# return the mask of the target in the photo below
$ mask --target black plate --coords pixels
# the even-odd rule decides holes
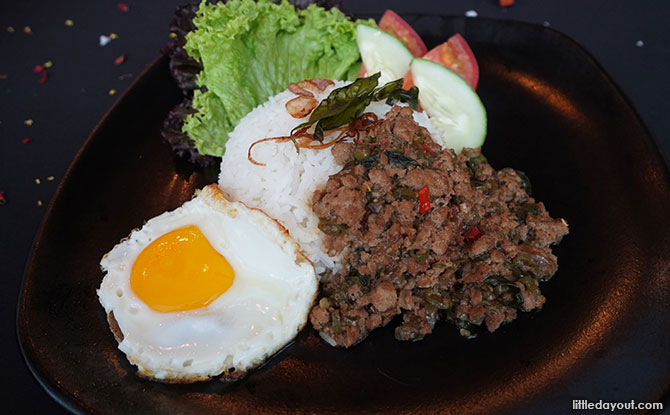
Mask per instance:
[[[18,311],[18,334],[26,360],[38,380],[57,401],[75,412],[134,413],[461,413],[566,413],[575,399],[622,401],[659,401],[670,380],[668,291],[670,268],[670,194],[668,172],[638,115],[595,61],[575,42],[549,28],[516,22],[415,15],[410,21],[431,47],[458,30],[465,36],[480,61],[481,77],[479,92],[489,114],[489,135],[483,151],[496,168],[511,166],[528,172],[536,197],[545,202],[553,216],[568,218],[572,232],[556,250],[560,261],[559,273],[542,288],[548,300],[542,312],[525,314],[497,332],[471,340],[462,339],[453,327],[443,324],[422,342],[404,343],[393,340],[392,328],[379,329],[361,344],[349,350],[331,349],[308,327],[294,344],[236,385],[215,381],[191,385],[167,385],[141,380],[116,347],[95,292],[102,278],[98,263],[102,255],[143,221],[182,204],[200,187],[215,180],[216,172],[190,171],[173,162],[170,151],[159,139],[160,122],[180,98],[163,57],[154,62],[98,125],[70,167],[46,215],[26,271]]]

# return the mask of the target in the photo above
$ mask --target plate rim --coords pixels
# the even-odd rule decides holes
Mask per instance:
[[[146,76],[157,69],[167,57],[159,53],[141,72],[103,115],[79,148],[67,168],[50,201],[31,244],[30,252],[25,265],[19,289],[15,314],[15,332],[21,354],[26,365],[32,375],[49,396],[64,408],[75,414],[83,414],[89,412],[94,412],[92,408],[88,408],[68,391],[53,384],[52,379],[48,379],[48,374],[36,367],[34,356],[38,353],[31,347],[23,331],[26,323],[22,317],[26,316],[23,310],[28,306],[25,294],[25,287],[32,275],[35,259],[35,253],[40,244],[55,203],[60,198],[63,188],[69,180],[73,170],[88,148],[91,142],[105,126],[111,117],[139,84],[146,81]]]

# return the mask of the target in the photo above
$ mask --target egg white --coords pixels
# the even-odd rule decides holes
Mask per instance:
[[[101,267],[106,274],[98,291],[100,301],[108,315],[112,313],[123,336],[118,347],[137,368],[140,375],[163,381],[178,382],[205,380],[223,373],[228,375],[234,367],[236,376],[257,365],[292,340],[305,324],[316,294],[318,283],[314,267],[301,253],[284,228],[260,210],[249,208],[241,203],[227,201],[216,185],[210,185],[196,193],[195,197],[176,210],[156,216],[116,246],[101,261]],[[197,226],[213,247],[227,259],[236,275],[229,289],[206,307],[187,311],[165,313],[154,311],[135,295],[130,286],[130,271],[139,253],[155,239],[171,231],[189,225]]]

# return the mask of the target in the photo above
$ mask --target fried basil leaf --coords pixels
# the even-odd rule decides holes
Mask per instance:
[[[374,94],[373,101],[379,101],[386,100],[386,104],[393,106],[397,101],[407,103],[413,110],[418,110],[418,87],[413,86],[408,90],[402,89],[404,80],[403,78],[390,82],[376,90]]]
[[[386,100],[387,104],[392,105],[397,101],[406,102],[416,110],[418,94],[418,88],[413,87],[409,90],[402,90],[403,79],[390,82],[381,87],[377,88],[379,78],[381,74],[379,72],[365,78],[360,78],[350,84],[332,91],[313,111],[308,121],[297,126],[291,133],[291,138],[296,131],[314,125],[313,139],[323,141],[323,131],[333,129],[347,124],[358,118],[372,101]]]

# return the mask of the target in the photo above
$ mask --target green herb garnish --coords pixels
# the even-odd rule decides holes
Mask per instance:
[[[381,74],[379,72],[365,78],[360,78],[348,85],[334,90],[313,110],[308,121],[297,126],[291,132],[291,139],[295,142],[294,133],[299,130],[314,125],[313,139],[319,141],[324,140],[323,131],[333,129],[347,124],[358,118],[372,101],[377,101],[385,99],[387,104],[391,105],[397,101],[408,103],[412,108],[416,109],[418,100],[418,88],[413,87],[409,90],[402,90],[403,79],[399,79],[388,83],[381,87],[377,88],[379,78]]]
[[[402,78],[390,82],[374,91],[373,101],[380,101],[386,99],[386,105],[393,105],[398,101],[406,103],[414,110],[418,110],[418,87],[412,86],[409,90],[405,90],[402,88],[404,80]]]

